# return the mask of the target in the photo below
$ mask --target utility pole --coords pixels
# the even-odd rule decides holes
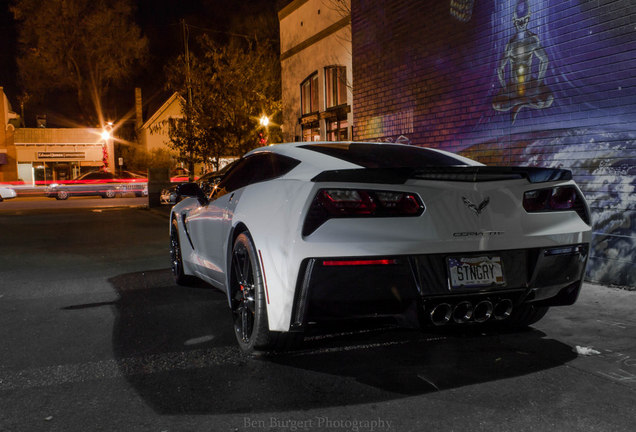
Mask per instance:
[[[188,159],[189,181],[194,182],[194,170],[193,149],[192,122],[191,118],[192,110],[192,90],[190,69],[188,39],[189,35],[187,25],[184,18],[181,21],[183,34],[185,55],[186,73],[186,87],[188,95],[186,111],[186,122],[188,146]]]

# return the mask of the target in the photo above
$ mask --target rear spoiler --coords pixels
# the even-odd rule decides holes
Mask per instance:
[[[564,181],[572,179],[571,171],[563,169],[528,167],[472,166],[449,166],[447,167],[398,168],[365,168],[324,171],[313,178],[312,182],[342,182],[365,183],[396,184],[402,184],[411,179],[446,181],[473,182],[500,181],[526,178],[531,183],[539,183],[555,181]]]

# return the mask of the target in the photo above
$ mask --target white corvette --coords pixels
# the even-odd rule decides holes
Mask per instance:
[[[575,303],[580,289],[588,256],[591,233],[589,208],[568,170],[540,168],[490,167],[448,152],[398,144],[329,142],[282,144],[253,150],[232,167],[208,196],[194,183],[181,184],[178,193],[186,198],[172,208],[170,220],[171,267],[177,283],[188,284],[195,276],[226,292],[239,345],[245,352],[281,348],[298,339],[308,325],[341,318],[394,317],[415,325],[494,323],[499,325],[528,326],[543,317],[549,307]]]

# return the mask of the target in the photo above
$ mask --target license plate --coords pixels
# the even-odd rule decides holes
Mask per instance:
[[[503,269],[503,265],[501,261],[501,257],[493,256],[495,257],[448,257],[447,262],[449,271],[451,288],[460,288],[483,287],[495,285],[497,286],[505,284]]]

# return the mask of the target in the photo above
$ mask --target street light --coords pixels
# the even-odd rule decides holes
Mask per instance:
[[[259,121],[260,126],[264,128],[265,129],[264,133],[262,132],[259,133],[259,144],[262,145],[266,145],[268,140],[268,133],[269,117],[263,114],[260,118]]]
[[[103,170],[106,171],[109,165],[108,158],[109,160],[108,148],[112,138],[113,122],[107,122],[107,124],[103,126],[101,136],[102,140],[104,141],[102,145],[103,156],[102,161],[104,165]]]
[[[112,138],[113,122],[107,122],[102,128],[103,130],[101,134],[101,138],[106,142]]]
[[[111,140],[111,132],[105,130],[101,133],[101,137],[106,143],[110,138]]]

